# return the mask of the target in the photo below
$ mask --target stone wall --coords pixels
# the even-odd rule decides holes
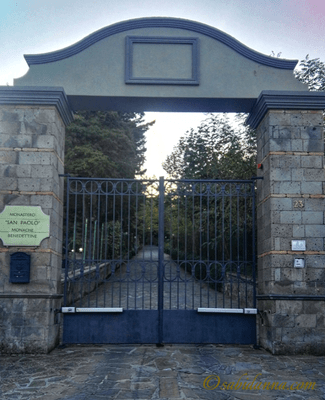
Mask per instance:
[[[259,298],[258,307],[262,312],[262,323],[260,331],[261,345],[276,354],[301,353],[310,352],[318,354],[325,354],[325,327],[324,310],[325,288],[325,261],[324,240],[325,236],[324,213],[324,148],[323,115],[322,111],[269,110],[257,128],[258,162],[263,165],[260,174],[264,179],[258,182],[257,216],[258,236],[258,278]],[[291,241],[297,239],[306,240],[306,251],[292,251]],[[294,268],[294,258],[304,258],[305,268]]]
[[[325,97],[322,93],[308,92],[262,92],[249,118],[252,127],[257,127],[258,163],[263,164],[260,173],[263,180],[257,180],[258,306],[261,315],[260,344],[274,354],[295,354],[302,353],[325,354],[325,319],[324,308],[325,292],[324,201],[325,195],[323,115],[322,111],[325,107]],[[8,205],[31,206],[41,206],[44,213],[50,216],[50,236],[42,241],[41,246],[17,247],[0,245],[0,351],[5,352],[49,352],[59,341],[58,311],[61,305],[61,263],[63,220],[63,178],[65,126],[73,119],[67,99],[62,88],[22,87],[0,87],[0,212]],[[30,283],[18,284],[9,282],[10,254],[21,251],[31,254]],[[293,251],[290,244],[293,239],[306,240],[306,251]],[[304,258],[305,268],[294,268],[294,258]]]
[[[234,308],[254,308],[254,299],[253,278],[249,276],[242,276],[238,277],[236,273],[227,273],[225,281],[223,285],[223,291],[228,299],[232,299],[232,303]]]
[[[50,216],[50,236],[42,241],[40,246],[18,247],[0,245],[0,347],[2,352],[49,352],[58,342],[59,326],[57,322],[56,314],[61,305],[61,266],[63,219],[63,178],[58,176],[64,172],[63,160],[64,156],[65,124],[58,104],[67,101],[61,89],[50,92],[47,87],[42,97],[41,89],[29,90],[9,88],[2,88],[2,101],[12,102],[10,96],[15,96],[14,102],[19,105],[4,104],[0,105],[0,212],[8,205],[31,206],[41,206],[44,213]],[[31,258],[30,283],[9,283],[10,265],[10,254],[20,251],[30,254]]]
[[[110,263],[103,263],[99,265],[95,265],[90,267],[85,265],[82,272],[80,268],[74,267],[72,263],[70,269],[68,273],[66,278],[66,274],[64,270],[61,275],[61,288],[60,293],[64,293],[65,280],[67,277],[66,304],[67,306],[71,305],[75,305],[75,303],[83,297],[93,292],[99,285],[104,284],[104,280],[108,279],[111,275],[111,267]],[[114,268],[118,269],[120,267],[118,265]]]

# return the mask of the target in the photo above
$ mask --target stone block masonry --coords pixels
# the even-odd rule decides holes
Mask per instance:
[[[59,339],[59,328],[57,312],[60,308],[62,295],[60,282],[62,247],[63,217],[63,178],[58,175],[64,174],[64,153],[65,125],[73,118],[63,89],[37,88],[20,89],[7,87],[0,89],[0,213],[6,205],[33,206],[40,206],[45,214],[50,215],[50,236],[42,241],[39,247],[4,247],[1,242],[0,251],[0,351],[6,353],[46,353],[55,347]],[[31,257],[30,283],[16,284],[9,282],[10,266],[10,254],[18,251],[27,252]]]
[[[275,354],[297,354],[302,353],[325,354],[325,325],[324,321],[325,279],[325,255],[324,240],[325,236],[324,213],[325,209],[324,174],[324,149],[323,112],[319,110],[268,110],[257,129],[258,161],[263,167],[260,174],[264,179],[257,182],[258,193],[257,216],[258,236],[258,307],[261,312],[260,344]],[[291,240],[306,240],[306,251],[292,251]],[[294,268],[294,258],[304,258],[305,268]]]
[[[263,180],[257,180],[258,308],[260,312],[259,340],[261,345],[275,354],[295,354],[304,353],[325,354],[325,318],[324,311],[325,289],[324,207],[325,191],[324,163],[323,114],[325,107],[325,97],[323,93],[311,92],[285,92],[263,91],[259,97],[247,120],[253,128],[257,128],[257,145],[258,161],[264,168],[259,172]],[[34,247],[0,247],[0,351],[7,353],[47,353],[58,343],[59,326],[57,316],[62,297],[60,286],[63,219],[63,180],[65,127],[73,117],[63,88],[23,87],[0,87],[0,212],[8,205],[41,206],[44,213],[50,216],[50,236]],[[21,250],[31,255],[30,283],[16,284],[9,282],[10,254]],[[294,251],[290,245],[293,239],[306,241],[306,251]],[[294,268],[294,258],[304,258],[305,268]],[[166,382],[165,393],[170,382]]]

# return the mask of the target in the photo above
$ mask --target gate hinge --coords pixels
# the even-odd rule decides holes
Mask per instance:
[[[261,179],[262,180],[265,178],[263,177],[253,177],[255,176],[251,177],[251,180],[256,180]]]

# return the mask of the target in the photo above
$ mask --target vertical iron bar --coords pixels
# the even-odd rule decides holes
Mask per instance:
[[[238,183],[237,186],[237,275],[236,273],[237,279],[237,289],[238,299],[238,303],[237,307],[240,308],[240,280],[241,276],[240,265],[240,246],[239,235],[240,217],[239,213],[240,201],[239,203],[240,195],[240,187]]]
[[[101,202],[100,204],[101,196],[100,191],[101,191],[100,187],[100,183],[98,183],[98,192],[97,197],[98,195],[97,210],[97,219],[98,223],[97,228],[97,234],[96,239],[97,237],[97,242],[96,247],[97,245],[96,253],[97,263],[99,262],[99,258],[100,240],[100,220]]]
[[[185,208],[184,212],[185,216],[184,215],[185,223],[185,241],[184,245],[185,247],[185,271],[184,275],[185,281],[185,289],[184,304],[184,308],[187,309],[187,273],[188,275],[187,268],[188,270],[187,265],[187,241],[188,237],[186,236],[188,235],[187,228],[188,221],[187,220],[187,208],[188,192],[187,187],[186,185],[185,194]]]
[[[247,269],[248,257],[247,250],[248,245],[247,234],[247,194],[246,189],[247,191],[247,185],[245,185],[245,212],[244,231],[244,256],[245,276],[245,302],[247,307]]]
[[[86,217],[85,221],[84,240],[83,249],[83,253],[82,272],[84,273],[85,268],[86,264],[86,260],[87,242],[87,232],[88,224],[88,220]],[[81,293],[83,292],[84,282],[84,275],[82,275],[81,288]],[[83,304],[83,297],[81,296],[80,303],[81,308]],[[85,214],[85,205],[83,201],[83,214]],[[83,192],[83,196],[84,198],[84,194]]]
[[[150,309],[152,309],[152,267],[151,269],[153,259],[152,256],[153,236],[153,201],[152,194],[151,192],[150,201],[150,264],[148,264],[149,270],[150,271],[149,276],[149,292],[150,300],[149,298]],[[158,267],[159,269],[159,264]]]
[[[152,261],[152,255],[153,237],[153,198],[151,193],[150,200],[150,261]]]
[[[67,195],[66,208],[66,229],[65,248],[65,275],[64,294],[64,305],[67,306],[67,294],[68,274],[68,253],[69,255],[68,246],[68,231],[69,227],[68,223],[69,219],[69,200],[70,184],[69,177],[67,177],[67,192],[66,197]]]
[[[143,196],[143,212],[142,231],[142,257],[143,263],[145,266],[144,255],[144,247],[146,243],[146,211],[146,194],[144,191]],[[144,276],[145,270],[143,274],[142,272],[141,280],[142,278],[142,311],[144,308]]]
[[[84,231],[83,227],[85,226],[85,195],[84,191],[83,182],[81,182],[82,192],[82,230],[82,235],[81,242],[83,250],[83,262],[85,258],[85,241],[86,239],[84,235]],[[84,265],[84,262],[83,263]]]
[[[104,224],[102,221],[101,229],[100,238],[101,236],[100,243],[100,250],[99,263],[101,263],[103,258],[103,251],[104,235]]]
[[[202,186],[202,182],[200,182],[200,186],[199,203],[199,271],[200,291],[200,307],[203,307],[202,302],[202,195],[203,197],[202,190],[203,190]]]
[[[104,259],[107,260],[108,240],[108,234],[107,230],[108,226],[108,182],[106,182],[105,193],[105,220],[104,241],[105,246],[104,247],[105,251],[104,252]]]
[[[123,199],[124,193],[123,195],[124,185],[122,180],[121,184],[120,203],[121,207],[120,208],[120,257],[119,276],[119,307],[122,307],[121,303],[122,295],[122,275],[123,255],[123,205],[124,197]]]
[[[95,258],[96,241],[97,229],[97,220],[95,221],[94,232],[94,236],[93,253],[93,258],[95,270],[95,276],[94,281],[95,279],[96,302],[94,303],[96,303],[95,307],[98,307],[98,278],[97,274],[98,268],[97,260]],[[98,255],[97,253],[96,256]]]
[[[158,232],[158,256],[159,260],[158,265],[158,344],[162,344],[163,338],[163,284],[164,270],[163,272],[164,264],[164,203],[164,177],[159,177],[159,208],[158,215],[159,213]]]
[[[225,188],[226,184],[225,183],[222,187],[222,279],[223,277],[222,281],[223,291],[222,289],[223,295],[223,307],[225,307],[225,285],[226,277],[225,258],[225,230],[224,232],[225,226]]]
[[[253,181],[251,185],[252,197],[252,238],[253,244],[252,242],[252,247],[253,255],[252,253],[253,265],[253,272],[252,270],[253,276],[253,307],[256,308],[256,264],[255,243],[255,182]],[[247,278],[246,280],[246,286],[247,284]]]
[[[83,274],[85,269],[86,247],[87,247],[86,240],[87,240],[86,233],[84,229],[85,224],[87,224],[86,211],[85,212],[86,207],[85,202],[85,195],[84,184],[82,180],[80,183],[81,184],[82,192],[82,224],[81,228],[82,234],[82,242],[81,240],[83,252],[82,257],[82,275],[80,289],[80,293],[83,293],[84,278]],[[83,297],[81,296],[80,303],[81,308],[83,304]]]
[[[78,202],[78,198],[77,189],[76,192],[74,196],[75,201],[74,204],[74,218],[73,237],[73,272],[74,270],[73,287],[76,283],[75,274],[76,268],[78,264],[76,261],[76,236],[77,222]],[[72,291],[73,295],[75,291],[73,289]],[[75,180],[75,184],[77,185],[77,183]],[[76,292],[77,290],[77,284],[76,286]],[[80,285],[80,280],[79,282],[79,287]],[[73,299],[73,304],[74,302],[74,297]]]
[[[179,292],[180,272],[180,189],[179,187],[180,183],[178,183],[177,189],[176,194],[177,192],[177,267],[176,286],[177,293],[176,295],[177,299],[176,304],[177,302],[177,309],[179,309]]]
[[[96,278],[95,276],[96,282],[96,307],[98,307],[98,288],[100,285],[100,262],[99,257],[100,259],[100,252],[99,254],[100,248],[100,238],[101,240],[100,233],[100,216],[101,206],[100,208],[101,200],[101,183],[97,181],[97,194],[98,198],[97,205],[97,222],[96,245]]]
[[[84,239],[85,237],[84,243],[84,247],[83,251],[84,249],[83,258],[83,263],[87,262],[86,261],[86,257],[87,243],[87,230],[88,224],[88,220],[86,217],[85,222]]]
[[[93,242],[93,247],[92,262],[95,262],[95,255],[96,245],[96,241],[97,225],[97,220],[95,220],[94,225]]]
[[[191,266],[192,284],[192,309],[196,308],[195,307],[195,263],[194,259],[195,249],[195,194],[196,186],[195,182],[193,182],[192,187],[192,258]]]
[[[111,307],[114,307],[114,293],[115,273],[116,266],[115,257],[115,234],[116,214],[116,209],[115,211],[116,205],[116,184],[113,184],[113,219],[112,230],[113,228],[112,237],[112,250],[111,248],[112,253],[111,257],[113,261],[112,262],[111,270],[112,272],[112,281],[111,300]]]
[[[77,216],[77,194],[75,194],[75,205],[74,209],[75,213],[74,219],[73,236],[73,253],[76,253],[75,252],[76,236],[76,232]],[[76,258],[74,254],[74,260]]]
[[[214,225],[214,246],[215,250],[214,251],[215,271],[214,277],[215,277],[215,289],[214,287],[215,293],[215,303],[214,307],[217,308],[217,299],[218,295],[217,292],[218,288],[218,284],[216,281],[217,279],[218,281],[217,253],[218,240],[217,239],[217,192],[218,188],[217,184],[215,184],[215,188],[214,207],[215,212]]]
[[[107,194],[108,190],[108,182],[106,182],[105,187],[105,212],[104,221],[102,229],[103,240],[102,244],[104,255],[104,272],[105,270],[104,279],[104,285],[103,283],[104,289],[104,294],[103,303],[104,301],[103,307],[106,307],[106,302],[107,282],[107,277],[108,275],[107,271],[109,267],[109,265],[107,261],[107,246],[108,238],[107,234],[108,212],[108,198]]]
[[[88,255],[89,253],[88,271],[90,275],[90,272],[93,261],[92,258],[92,225],[93,215],[92,217],[93,209],[93,192],[92,194],[93,188],[93,183],[94,182],[90,181],[91,190],[90,197],[90,201],[89,220],[89,248]],[[91,283],[89,278],[88,281],[88,293],[87,297],[88,301],[88,307],[90,307],[90,293]]]
[[[127,277],[127,309],[129,309],[129,290],[130,282],[132,279],[132,272],[130,268],[130,222],[131,216],[130,211],[131,205],[130,200],[131,202],[131,183],[128,183],[129,187],[128,188],[128,213],[127,240],[127,261],[128,271],[129,273]]]
[[[137,255],[138,251],[137,247],[138,239],[138,194],[139,196],[138,187],[138,181],[137,181],[135,186],[135,199],[136,203],[135,208],[135,246],[134,244],[135,258]],[[135,277],[135,285],[134,287],[135,291],[134,295],[135,301],[135,311],[137,308],[137,280]],[[137,266],[139,264],[136,264],[136,268]]]
[[[173,196],[172,194],[168,195],[170,196],[170,255],[172,259],[173,257],[174,243],[173,224]],[[172,265],[173,264],[169,263],[169,309],[171,309],[172,303]]]
[[[127,251],[128,255],[127,254],[128,262],[130,259],[130,249],[131,231],[130,227],[131,215],[131,183],[129,183],[128,203],[128,247]]]
[[[80,266],[80,306],[82,307],[83,298],[82,297],[84,281],[84,272],[85,264],[84,260],[85,256],[84,250],[85,252],[84,245],[84,231],[85,211],[85,207],[84,200],[83,185],[82,187],[82,193],[81,212],[82,217],[81,232],[81,240],[82,254],[82,258]]]
[[[210,289],[210,256],[209,252],[210,248],[209,235],[210,224],[209,226],[210,218],[210,196],[209,198],[210,190],[210,184],[208,184],[207,187],[207,235],[207,249],[206,274],[208,274],[207,279],[206,277],[207,285],[207,292],[208,290],[207,297],[207,307],[211,306],[210,305],[209,299]]]
[[[229,187],[230,187],[229,208],[229,260],[228,258],[230,265],[229,271],[230,289],[230,308],[234,307],[233,306],[232,295],[233,290],[233,286],[232,263],[232,214],[232,185],[230,182]]]

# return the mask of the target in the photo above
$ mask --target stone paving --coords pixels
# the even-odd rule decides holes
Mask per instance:
[[[172,400],[189,399],[238,399],[242,400],[261,399],[288,399],[292,400],[307,399],[311,400],[325,399],[325,358],[309,356],[273,356],[263,350],[256,350],[249,346],[196,345],[167,345],[159,348],[154,345],[106,345],[90,346],[74,345],[56,349],[47,355],[21,355],[0,357],[0,369],[1,379],[0,396],[1,400],[24,399],[28,400],[41,399],[51,400],[62,399],[68,400],[131,399],[146,400],[153,399]],[[301,382],[315,382],[314,388],[307,390],[300,388]],[[221,378],[219,386],[211,390],[204,388],[204,382],[210,375],[214,375],[207,384],[212,389]],[[261,385],[270,381],[269,390]],[[241,383],[246,383],[246,389],[239,388]],[[279,390],[281,383],[288,388]],[[226,389],[222,390],[221,385],[225,382]],[[277,389],[270,387],[278,382]]]
[[[241,400],[262,399],[286,399],[291,400],[308,399],[312,400],[321,399],[325,400],[325,357],[301,356],[274,356],[261,349],[255,349],[251,346],[211,345],[178,345],[157,346],[151,345],[77,345],[60,346],[47,355],[22,355],[0,356],[0,400],[64,399],[68,400],[131,399],[145,400],[158,399],[166,400],[195,399],[235,399]],[[205,287],[202,299],[206,301],[209,288]],[[103,287],[98,302],[103,306]],[[311,383],[312,389],[304,389],[307,382]],[[173,262],[171,271],[174,275],[176,266]],[[150,300],[147,294],[145,300],[146,308]],[[142,302],[141,293],[136,293],[138,300]],[[158,289],[155,283],[153,293]],[[218,302],[222,295],[218,293]],[[156,307],[156,303],[152,303],[152,307]],[[181,303],[185,300],[179,297]],[[174,304],[177,297],[173,299]]]

